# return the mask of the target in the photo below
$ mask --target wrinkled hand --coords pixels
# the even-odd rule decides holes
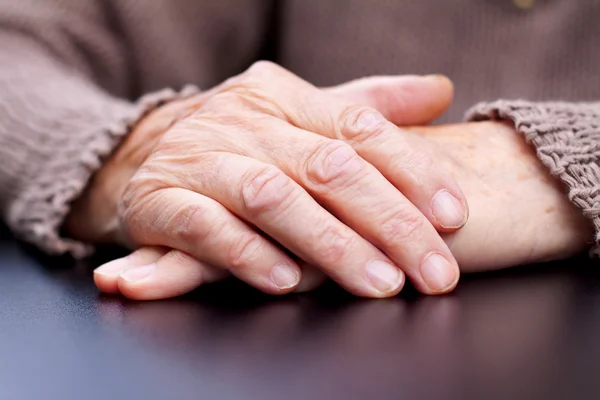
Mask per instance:
[[[453,125],[410,128],[431,143],[435,157],[454,177],[462,188],[469,204],[469,222],[460,230],[443,236],[459,263],[462,272],[489,270],[570,257],[589,247],[588,241],[593,237],[592,225],[568,199],[560,182],[551,176],[535,155],[535,151],[511,125],[495,122],[480,122]]]
[[[458,186],[430,155],[427,142],[397,128],[394,124],[425,122],[441,113],[451,99],[451,87],[446,80],[433,78],[404,80],[385,77],[323,92],[281,68],[268,63],[259,63],[243,74],[198,97],[194,113],[172,126],[163,136],[158,132],[142,138],[152,153],[146,158],[138,145],[124,146],[95,178],[89,191],[77,205],[67,225],[75,237],[91,240],[126,240],[136,246],[157,246],[161,248],[145,248],[129,257],[98,269],[95,282],[106,292],[119,291],[132,298],[163,298],[185,293],[201,284],[222,278],[227,271],[261,290],[275,295],[296,289],[302,273],[319,277],[313,266],[356,295],[382,298],[396,294],[404,284],[404,271],[419,290],[425,293],[441,293],[453,289],[459,277],[455,260],[436,230],[453,231],[466,222],[466,204]],[[118,197],[123,192],[119,223],[105,224],[104,232],[76,225],[95,209],[89,205]],[[116,221],[108,211],[105,221]],[[127,180],[112,176],[133,176]],[[137,142],[134,132],[129,141]]]

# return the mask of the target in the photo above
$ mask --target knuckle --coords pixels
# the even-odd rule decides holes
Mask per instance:
[[[345,108],[341,114],[339,124],[341,132],[341,136],[346,140],[362,142],[367,140],[371,140],[382,136],[386,131],[389,123],[380,112],[373,108],[365,106],[352,105]]]
[[[423,236],[422,233],[425,226],[424,219],[416,212],[409,210],[406,208],[402,208],[395,211],[381,223],[379,231],[379,240],[381,240],[383,244],[397,246],[398,243],[413,242],[418,240]]]
[[[165,226],[165,230],[177,242],[182,242],[188,244],[196,244],[205,241],[208,237],[212,236],[213,227],[215,226],[214,221],[211,221],[208,210],[203,205],[197,204],[186,204],[176,210]]]
[[[257,233],[246,233],[233,242],[233,244],[229,250],[227,258],[228,267],[238,269],[247,267],[253,264],[260,256],[260,250],[262,243],[262,238]]]
[[[276,99],[277,95],[274,91],[273,84],[269,83],[273,78],[262,74],[246,72],[237,79],[232,81],[223,87],[221,91],[213,96],[201,110],[205,113],[208,109],[218,113],[230,114],[234,112],[249,111],[267,115],[282,119],[285,119],[287,114]]]
[[[307,158],[305,169],[308,180],[317,186],[325,186],[326,188],[335,190],[347,186],[352,180],[357,178],[365,167],[364,162],[350,145],[341,141],[334,140],[332,141],[326,141],[317,147],[315,151]]]
[[[148,216],[149,210],[153,209],[153,203],[160,200],[158,194],[163,186],[162,182],[156,177],[144,174],[143,170],[139,170],[130,180],[117,204],[117,213],[121,227],[126,235],[137,242],[143,242],[148,235],[144,222],[148,220]]]
[[[260,60],[255,62],[246,70],[245,74],[251,76],[268,77],[278,73],[282,72],[282,67],[272,62],[264,60]]]
[[[119,210],[125,212],[130,210],[131,208],[140,203],[140,199],[144,197],[148,194],[149,190],[148,191],[147,179],[144,173],[143,169],[140,169],[129,181],[125,188],[119,204]]]
[[[317,241],[318,246],[315,254],[319,263],[330,268],[336,267],[336,265],[342,262],[346,255],[355,245],[356,240],[350,232],[342,226],[328,225],[318,234]]]
[[[274,166],[270,165],[256,171],[252,171],[243,179],[241,187],[241,198],[245,211],[251,216],[275,211],[280,212],[284,211],[291,202],[293,202],[295,189],[290,179],[280,170]]]

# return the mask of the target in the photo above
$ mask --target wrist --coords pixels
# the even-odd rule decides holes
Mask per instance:
[[[583,211],[569,200],[566,189],[562,183],[555,177],[550,177],[548,172],[546,172],[549,177],[548,182],[549,187],[548,194],[548,202],[544,209],[539,228],[541,237],[546,241],[544,248],[547,250],[541,255],[541,259],[536,261],[544,261],[568,258],[591,248],[593,244],[594,228],[592,221],[584,216]]]
[[[444,161],[444,166],[456,179],[468,201],[470,214],[467,224],[457,232],[443,235],[464,272],[495,269],[570,257],[590,248],[593,236],[593,225],[569,199],[566,188],[539,159],[534,148],[525,141],[523,135],[515,130],[513,125],[497,122],[478,122],[451,126],[419,128],[412,129],[423,137],[435,143],[436,155]]]
[[[514,197],[518,205],[512,206],[522,209],[519,213],[523,218],[514,221],[536,233],[526,236],[530,247],[529,252],[530,259],[524,261],[530,263],[547,261],[567,258],[588,250],[591,246],[594,230],[592,222],[584,216],[583,211],[579,208],[569,199],[567,187],[558,177],[552,175],[548,167],[542,163],[533,145],[527,143],[522,133],[516,131],[514,124],[509,121],[484,122],[496,127],[495,134],[507,136],[506,142],[513,148],[510,163],[515,166],[512,170],[514,186],[517,190]],[[534,205],[528,207],[527,203]]]

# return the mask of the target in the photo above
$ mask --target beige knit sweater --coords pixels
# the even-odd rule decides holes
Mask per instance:
[[[0,213],[17,235],[50,253],[82,254],[83,244],[60,236],[59,229],[72,201],[80,195],[91,175],[99,168],[137,120],[156,105],[183,94],[175,92],[188,83],[205,88],[242,71],[257,58],[268,57],[315,84],[329,85],[370,74],[444,73],[457,85],[456,102],[443,120],[457,120],[474,104],[467,119],[510,119],[536,148],[540,160],[565,183],[568,196],[600,230],[600,103],[592,102],[600,98],[600,0],[537,0],[529,10],[516,5],[529,3],[513,0],[69,0],[0,0]]]

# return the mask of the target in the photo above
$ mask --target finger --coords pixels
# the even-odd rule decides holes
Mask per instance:
[[[397,125],[421,125],[429,123],[442,115],[451,104],[454,94],[454,88],[451,80],[444,75],[430,75],[426,76],[412,75],[400,75],[396,76],[372,76],[354,80],[332,87],[322,88],[322,90],[348,103],[373,107],[391,122]],[[173,105],[167,104],[164,108],[177,107],[178,111],[175,120],[179,120],[191,114],[203,106],[214,95],[221,91],[227,86],[227,82],[222,85],[189,98]]]
[[[434,158],[424,140],[409,132],[400,131],[372,109],[358,109],[350,112],[359,116],[355,119],[354,115],[346,120],[338,137],[351,145],[360,156],[372,164],[390,182],[408,198],[427,218],[439,232],[452,232],[464,226],[468,219],[468,205],[462,190],[454,180]]]
[[[94,279],[99,290],[107,294],[121,294],[133,300],[151,300],[164,299],[179,296],[198,288],[203,284],[215,282],[226,278],[231,275],[228,271],[200,262],[187,254],[177,250],[170,250],[166,248],[149,246],[140,248],[126,257],[114,260],[99,267],[95,270]],[[300,284],[296,287],[295,292],[305,292],[314,290],[326,281],[326,276],[318,270],[300,261],[300,267],[302,271],[302,278]]]
[[[194,190],[212,198],[243,219],[248,221],[306,262],[317,267],[352,293],[360,296],[385,297],[397,294],[404,282],[404,274],[380,251],[326,211],[302,188],[277,168],[254,159],[233,154],[215,152],[204,155],[199,161],[198,168],[204,172],[198,177],[187,175],[186,182]]]
[[[128,264],[122,272],[114,277],[119,292],[126,297],[133,300],[152,300],[165,299],[180,296],[190,292],[205,284],[213,283],[224,279],[230,276],[229,271],[199,261],[188,254],[177,250],[171,250],[155,259],[147,259],[145,263]],[[301,262],[302,279],[293,292],[306,292],[314,290],[323,284],[326,280],[326,276],[315,268]]]
[[[284,132],[287,139],[267,161],[277,165],[284,173],[302,186],[311,196],[354,231],[387,254],[409,277],[418,290],[424,293],[434,294],[447,292],[456,285],[459,273],[458,265],[451,252],[436,230],[419,210],[375,168],[364,160],[346,143],[321,137],[287,126],[282,122],[274,122],[269,130]],[[277,158],[280,153],[285,154],[291,162]]]
[[[121,294],[132,300],[153,300],[170,298],[185,294],[205,284],[221,280],[229,276],[229,272],[200,261],[186,253],[178,250],[170,250],[160,258],[147,264],[127,269],[118,278],[118,288]]]
[[[124,224],[129,235],[135,242],[150,245],[159,245],[181,250],[193,256],[200,262],[227,270],[240,279],[264,292],[274,294],[283,294],[292,291],[299,283],[301,272],[297,264],[283,251],[234,215],[215,200],[189,190],[172,187],[151,192],[133,201],[133,206],[124,213]],[[137,179],[143,179],[138,176],[132,179],[134,186]]]
[[[378,111],[391,122],[397,125],[421,125],[429,123],[442,115],[451,104],[453,97],[453,84],[448,78],[442,75],[417,76],[413,75],[404,75],[400,76],[376,76],[363,78],[325,89],[325,91],[349,103],[354,103],[358,105],[370,106]]]
[[[100,291],[107,294],[119,294],[118,283],[118,278],[126,269],[144,265],[154,262],[168,252],[168,249],[156,246],[147,246],[139,249],[124,257],[111,261],[100,266],[94,270],[94,282]]]
[[[314,116],[307,120],[306,129],[313,131],[319,131],[330,138],[343,140],[351,145],[359,155],[374,166],[424,214],[438,231],[451,232],[463,226],[468,218],[468,206],[461,189],[452,177],[433,158],[427,144],[420,138],[410,133],[401,130],[386,119],[377,110],[362,106],[348,106],[342,103],[330,102],[329,112],[333,117],[324,114],[324,107],[313,107],[306,97],[306,111]],[[335,121],[327,128],[318,121]],[[319,118],[318,112],[323,113]]]
[[[265,62],[254,66],[246,73],[254,79],[269,79],[271,85],[264,90],[268,93],[258,93],[262,107],[275,116],[300,128],[329,138],[342,140],[348,143],[357,151],[359,155],[375,167],[392,183],[426,216],[437,230],[449,232],[464,226],[468,217],[468,209],[466,200],[457,183],[433,158],[423,140],[398,128],[375,109],[347,102],[320,90],[280,67]],[[264,98],[269,98],[268,104],[276,104],[277,107],[264,106]],[[286,93],[295,93],[290,98]],[[226,83],[221,90],[227,90]]]

